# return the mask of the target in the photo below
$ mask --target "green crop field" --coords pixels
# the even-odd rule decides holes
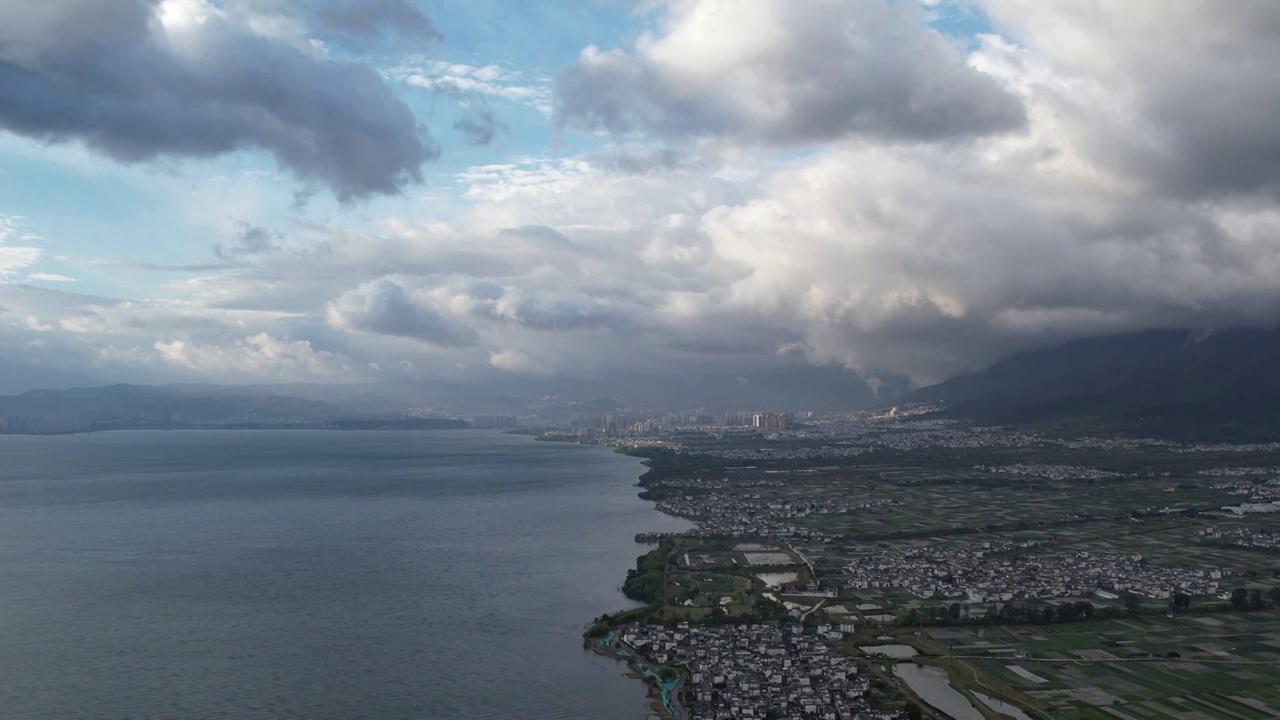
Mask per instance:
[[[978,672],[973,686],[1035,701],[1033,707],[1058,718],[1271,718],[1280,716],[1280,616],[1266,612],[1178,618],[1147,618],[1078,623],[1057,626],[927,630],[927,649],[956,656],[958,662]],[[1005,654],[1011,648],[1025,656],[1014,657]]]

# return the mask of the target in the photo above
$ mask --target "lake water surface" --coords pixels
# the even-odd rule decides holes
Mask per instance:
[[[621,677],[624,667],[582,650],[579,634],[591,617],[628,605],[616,588],[642,548],[631,541],[636,532],[685,528],[634,496],[639,462],[604,450],[477,431],[405,432],[207,431],[106,433],[57,437],[0,436],[0,708],[6,718],[244,718],[262,719],[573,718],[600,720],[645,718],[643,685]]]

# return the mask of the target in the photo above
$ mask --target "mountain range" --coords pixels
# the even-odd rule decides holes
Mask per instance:
[[[606,386],[549,381],[528,388],[451,386],[446,384],[290,385],[225,386],[197,384],[127,385],[30,391],[0,398],[0,418],[55,419],[83,424],[129,421],[215,423],[375,420],[429,416],[609,413],[626,409],[683,409],[698,407],[738,410],[809,409],[821,412],[860,410],[880,405],[934,404],[942,416],[989,424],[1061,429],[1068,432],[1119,433],[1214,440],[1280,440],[1280,330],[1238,329],[1209,334],[1173,328],[1077,340],[1059,346],[1018,353],[978,373],[959,375],[939,384],[910,391],[904,378],[880,378],[878,393],[856,374],[836,368],[803,368],[744,376],[670,378],[635,378]]]
[[[118,384],[112,386],[53,390],[33,390],[17,395],[0,397],[0,417],[52,419],[87,422],[127,419],[147,419],[162,421],[179,418],[184,422],[197,423],[242,421],[273,422],[288,420],[318,420],[334,418],[348,413],[333,403],[272,393],[258,393],[243,389],[175,385],[157,386]]]
[[[984,424],[1055,427],[1076,432],[1119,432],[1188,439],[1236,441],[1280,439],[1280,330],[1236,329],[1206,335],[1189,330],[1161,330],[1079,340],[1053,348],[1019,353],[979,373],[960,376],[904,395],[896,403],[942,403],[944,416],[969,419]]]

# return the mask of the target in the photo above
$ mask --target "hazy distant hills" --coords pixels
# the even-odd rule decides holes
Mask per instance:
[[[909,380],[895,377],[885,378],[878,394],[858,373],[837,367],[792,367],[746,373],[702,374],[682,376],[617,378],[603,392],[633,407],[649,406],[673,409],[707,408],[712,410],[777,411],[809,410],[822,413],[860,410],[870,408],[909,389]]]
[[[186,423],[271,422],[294,420],[322,420],[349,414],[333,403],[265,393],[238,392],[229,388],[212,389],[204,386],[151,386],[119,384],[102,387],[55,390],[33,390],[17,395],[0,397],[0,417],[52,418],[93,422],[115,419],[148,419],[158,421],[179,420]]]
[[[592,400],[574,405],[573,409],[580,412],[605,413],[614,412],[622,408],[622,404],[610,398],[597,398]]]
[[[905,379],[882,379],[876,392],[857,374],[834,368],[803,368],[746,375],[639,377],[594,383],[553,382],[521,388],[417,384],[220,386],[196,384],[129,385],[32,391],[0,398],[0,418],[54,419],[97,426],[337,421],[380,422],[411,417],[538,414],[554,416],[650,409],[812,410],[822,412],[854,410],[884,403],[932,402],[945,404],[944,414],[988,424],[1054,426],[1081,432],[1108,432],[1222,440],[1280,439],[1280,330],[1237,329],[1204,337],[1189,330],[1150,331],[1074,341],[1054,348],[1019,353],[979,373],[954,377],[940,384],[905,393]]]
[[[899,377],[883,380],[879,397],[857,373],[835,368],[804,367],[739,375],[640,376],[590,382],[570,379],[525,380],[523,384],[424,382],[387,382],[356,385],[289,384],[229,386],[195,383],[172,383],[165,385],[116,384],[107,386],[33,390],[0,398],[0,419],[57,420],[55,427],[97,427],[333,421],[386,421],[411,414],[415,417],[539,414],[554,417],[576,414],[608,414],[631,410],[704,408],[710,411],[811,410],[822,412],[866,409],[884,398],[899,395],[907,382]]]
[[[956,376],[939,384],[919,389],[903,397],[901,402],[936,401],[957,405],[1000,396],[1019,397],[1040,385],[1057,379],[1109,368],[1118,368],[1174,358],[1188,343],[1192,334],[1184,329],[1143,332],[1073,341],[1053,348],[1021,352],[995,364],[983,372]]]
[[[1055,348],[1019,353],[980,373],[962,376],[907,394],[899,402],[944,402],[947,415],[971,418],[983,424],[1051,424],[1087,431],[1114,430],[1184,438],[1243,440],[1280,438],[1280,330],[1236,329],[1201,338],[1189,330],[1152,331],[1075,341]]]
[[[399,385],[379,384],[374,390],[385,397],[412,398],[416,404],[429,406],[455,414],[520,414],[549,411],[606,413],[624,410],[788,411],[842,412],[871,408],[910,389],[907,378],[891,376],[879,377],[878,392],[855,372],[835,367],[796,366],[748,372],[721,372],[633,374],[592,379],[558,377],[545,379],[514,377],[499,381],[442,382],[438,381]],[[600,404],[591,398],[610,400]]]

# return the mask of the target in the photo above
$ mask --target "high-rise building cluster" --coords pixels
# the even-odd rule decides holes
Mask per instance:
[[[763,413],[758,413],[753,416],[752,426],[765,433],[781,432],[788,430],[791,425],[792,417],[790,413],[765,412]]]

